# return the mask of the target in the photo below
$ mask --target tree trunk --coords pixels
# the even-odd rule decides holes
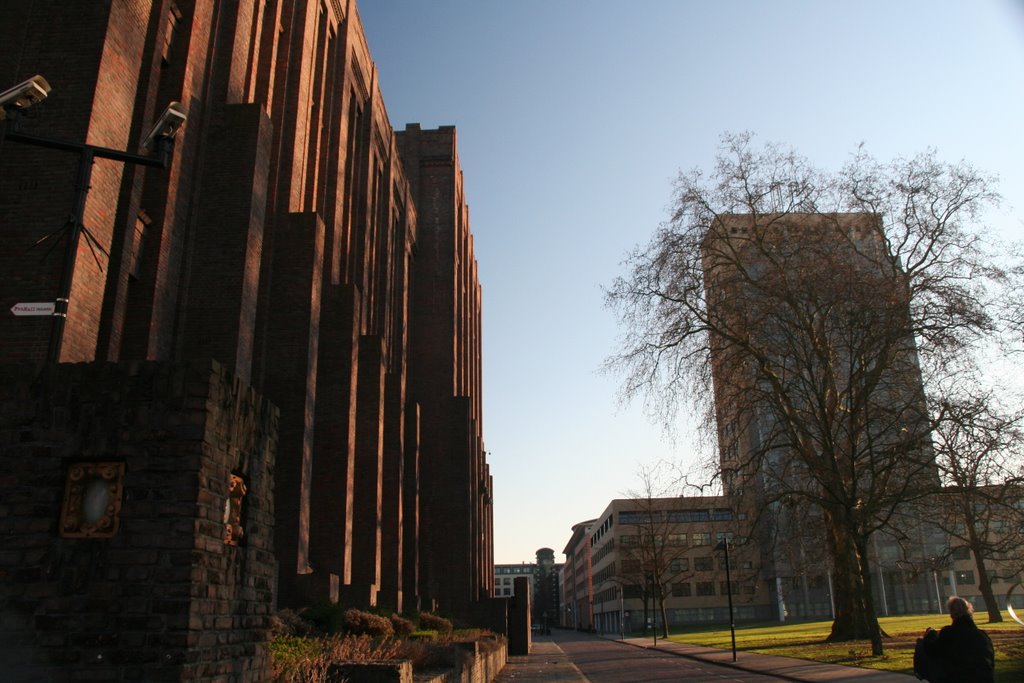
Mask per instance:
[[[825,510],[825,517],[827,546],[834,566],[833,587],[833,598],[835,606],[835,618],[827,642],[841,642],[857,640],[871,640],[873,654],[882,655],[881,633],[874,610],[872,588],[866,550],[867,539],[857,540],[856,534],[842,524],[845,515]]]
[[[978,573],[978,585],[986,606],[990,623],[996,623],[1004,621],[992,588],[991,581],[988,574],[983,555],[976,546],[972,551]]]
[[[867,625],[872,648],[872,654],[880,657],[883,653],[882,633],[874,606],[872,576],[867,549],[869,536],[859,536],[854,540],[857,551],[858,564],[862,599],[862,609]]]
[[[659,610],[661,614],[662,624],[663,638],[667,640],[669,636],[669,632],[667,616],[667,612],[665,607],[665,603],[664,590],[659,591],[658,599],[659,605]]]

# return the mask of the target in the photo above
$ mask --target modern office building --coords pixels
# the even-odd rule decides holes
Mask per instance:
[[[538,566],[534,563],[524,563],[517,564],[495,564],[494,569],[494,597],[501,598],[514,598],[514,584],[516,578],[527,578],[532,587]]]
[[[562,626],[610,633],[635,632],[667,621],[670,627],[703,622],[728,623],[730,590],[735,620],[832,619],[830,566],[820,547],[811,545],[815,535],[793,536],[787,544],[765,548],[753,526],[754,516],[742,508],[746,499],[737,495],[613,500],[598,518],[575,525],[564,549]],[[871,548],[870,561],[876,586],[875,607],[880,616],[921,613],[941,614],[948,595],[963,595],[983,610],[973,559],[960,549],[948,557],[950,539],[945,538],[926,556],[908,558],[903,546],[890,536],[879,534]],[[1007,593],[1019,579],[1019,564],[993,562],[997,598],[1004,609]],[[656,573],[665,591],[665,613],[661,613],[652,580]],[[730,564],[727,578],[723,542],[729,540]],[[1018,598],[1015,604],[1024,607],[1024,600]]]
[[[921,509],[903,504],[923,492],[935,492],[938,482],[922,380],[899,265],[890,258],[878,216],[867,214],[800,214],[722,215],[712,225],[702,245],[703,272],[711,329],[711,364],[723,497],[616,500],[596,519],[575,526],[566,548],[566,604],[562,624],[607,631],[632,630],[663,619],[672,624],[726,620],[730,585],[736,619],[828,618],[834,616],[832,568],[821,506],[829,502],[823,491],[849,493],[844,487],[870,489],[883,517],[895,512],[889,527],[873,533],[867,552],[878,615],[938,612],[949,594],[977,595],[969,559],[946,537]],[[835,462],[835,481],[811,478],[808,468],[818,461]],[[732,538],[732,581],[726,579],[721,541]],[[800,413],[804,431],[792,430],[782,416]],[[652,598],[659,582],[666,592],[663,615]]]

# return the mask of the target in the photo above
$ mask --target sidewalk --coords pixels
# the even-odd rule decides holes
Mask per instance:
[[[915,676],[853,667],[825,664],[791,658],[738,651],[737,662],[732,662],[732,651],[658,640],[657,650],[682,657],[801,683],[917,683]],[[512,656],[493,683],[586,683],[587,679],[576,667],[558,645],[559,630],[549,636],[534,637],[530,655]],[[606,638],[638,648],[653,649],[653,641],[649,638],[629,638],[622,640]]]
[[[586,683],[586,679],[556,643],[548,636],[539,637],[534,636],[529,655],[509,656],[507,663],[495,679],[493,683]]]
[[[659,640],[657,650],[689,658],[743,670],[777,677],[781,679],[806,683],[906,683],[917,682],[917,678],[911,675],[854,667],[829,664],[778,656],[739,651],[737,655],[737,662],[732,662],[732,651]],[[628,638],[621,642],[637,647],[652,649],[653,638]]]

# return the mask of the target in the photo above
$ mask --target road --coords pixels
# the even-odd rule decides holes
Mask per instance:
[[[626,683],[682,681],[689,683],[755,683],[781,680],[777,677],[745,672],[725,666],[718,666],[670,654],[655,652],[577,632],[555,630],[551,637],[535,638],[534,654],[527,658],[510,658],[510,663],[494,683]]]

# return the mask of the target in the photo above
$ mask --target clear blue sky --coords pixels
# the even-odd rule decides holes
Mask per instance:
[[[610,500],[638,487],[638,466],[665,458],[690,463],[698,454],[685,416],[680,416],[680,438],[667,442],[639,405],[619,406],[617,378],[599,375],[600,363],[616,348],[617,323],[603,305],[602,290],[620,271],[625,252],[647,239],[665,217],[673,179],[681,169],[710,168],[721,133],[752,130],[760,140],[790,144],[821,167],[837,169],[861,141],[880,160],[933,148],[951,162],[963,158],[1000,177],[1005,206],[991,221],[1001,235],[1024,239],[1024,3],[1020,0],[713,1],[659,0],[360,0],[359,6],[392,125],[399,130],[408,122],[456,126],[484,299],[484,434],[495,485],[495,558],[500,564],[533,560],[536,548],[553,547],[559,558],[574,523],[599,515]]]

